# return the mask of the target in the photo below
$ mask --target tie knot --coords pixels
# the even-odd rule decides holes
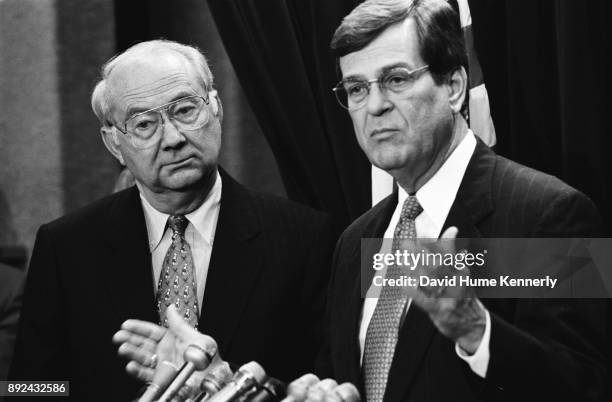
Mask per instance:
[[[416,197],[417,196],[408,196],[403,205],[400,217],[401,219],[406,220],[404,219],[414,220],[423,210]]]
[[[189,222],[187,218],[183,215],[173,215],[168,218],[168,225],[173,231],[173,232],[177,233],[182,236],[183,235],[184,235],[185,230]]]

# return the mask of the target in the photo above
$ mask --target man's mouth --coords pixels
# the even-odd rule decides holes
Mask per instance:
[[[192,158],[190,155],[189,157],[178,159],[178,160],[167,163],[166,166],[175,167],[180,167],[181,165],[189,163],[189,162]]]
[[[400,130],[396,129],[390,128],[379,128],[371,131],[370,136],[370,137],[375,138],[387,137],[396,133]]]

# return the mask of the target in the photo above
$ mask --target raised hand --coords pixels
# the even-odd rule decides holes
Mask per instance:
[[[483,305],[477,298],[473,287],[462,285],[458,280],[455,286],[436,285],[432,286],[419,286],[411,288],[409,295],[415,304],[425,311],[440,332],[457,343],[464,350],[469,354],[473,354],[479,346],[485,331],[486,321],[486,311]],[[450,227],[443,234],[440,241],[428,245],[428,251],[433,251],[444,254],[456,254],[455,240],[458,232],[457,227]],[[469,276],[469,268],[465,267],[460,270],[453,267],[446,269],[437,268],[433,271],[427,267],[428,273],[418,269],[418,274],[426,274],[430,277],[440,278],[445,276],[452,277]]]
[[[149,322],[137,320],[128,320],[123,323],[120,330],[113,337],[113,342],[120,345],[118,351],[119,355],[129,360],[126,366],[126,371],[131,375],[145,382],[150,382],[153,377],[154,371],[158,363],[163,361],[174,365],[179,369],[184,362],[183,355],[186,348],[190,345],[195,345],[204,350],[213,358],[213,362],[221,361],[217,351],[216,342],[210,337],[200,333],[181,318],[174,307],[170,306],[167,311],[169,328],[167,329]]]

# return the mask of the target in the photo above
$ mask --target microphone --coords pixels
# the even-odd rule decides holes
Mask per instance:
[[[233,374],[228,363],[226,362],[222,362],[208,369],[201,381],[199,388],[200,393],[194,398],[194,402],[203,402],[210,398],[213,395],[220,391],[222,387],[226,385],[231,379]]]
[[[286,394],[286,384],[277,379],[269,377],[259,388],[255,393],[246,399],[247,401],[252,402],[276,402],[280,401],[285,398]]]
[[[249,362],[241,367],[234,375],[229,383],[222,388],[222,389],[207,400],[207,402],[230,402],[237,399],[257,386],[262,383],[266,375],[264,370],[257,362]]]
[[[189,344],[184,353],[184,358],[185,362],[181,369],[162,395],[158,400],[158,402],[169,402],[177,393],[193,373],[197,370],[203,370],[209,366],[213,357],[208,352],[198,345]],[[212,349],[216,351],[216,343]]]
[[[155,371],[152,381],[138,400],[138,402],[152,402],[156,400],[164,389],[167,387],[176,376],[178,372],[178,368],[168,361],[162,361]]]

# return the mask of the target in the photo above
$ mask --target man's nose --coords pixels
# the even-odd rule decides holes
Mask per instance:
[[[367,109],[369,114],[375,115],[379,115],[392,108],[393,104],[389,100],[383,90],[382,91],[378,82],[373,82],[370,86],[369,94],[367,100]]]
[[[162,147],[175,147],[182,143],[186,141],[184,134],[177,128],[173,120],[166,115],[162,115],[161,127],[162,133]]]

